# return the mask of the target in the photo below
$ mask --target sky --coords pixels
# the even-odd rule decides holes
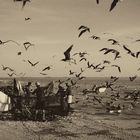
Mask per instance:
[[[103,60],[107,60],[111,61],[111,65],[106,65],[105,70],[99,73],[89,69],[86,69],[83,75],[89,77],[119,76],[133,76],[135,75],[140,76],[140,71],[136,70],[140,67],[140,63],[139,59],[133,58],[125,52],[123,48],[118,46],[113,46],[110,42],[106,41],[111,38],[115,39],[119,41],[121,45],[125,44],[130,49],[135,52],[140,51],[140,42],[135,42],[136,39],[140,39],[140,18],[138,18],[140,11],[140,0],[124,0],[118,3],[114,9],[110,13],[109,10],[112,0],[101,0],[99,5],[96,4],[96,0],[31,0],[31,2],[26,4],[23,10],[21,2],[15,2],[12,0],[0,0],[0,40],[4,41],[9,40],[13,40],[21,44],[18,46],[12,42],[10,42],[4,45],[0,45],[0,65],[12,67],[16,72],[17,76],[25,75],[26,76],[36,77],[41,76],[40,73],[46,66],[52,65],[52,70],[46,71],[47,76],[61,77],[65,76],[69,76],[69,69],[78,73],[81,67],[84,69],[87,67],[87,62],[79,62],[78,56],[73,57],[77,60],[77,65],[73,64],[69,65],[69,63],[60,61],[64,58],[63,52],[72,44],[75,46],[72,49],[71,54],[78,52],[88,52],[87,59],[90,63],[98,64],[103,62]],[[119,51],[122,57],[114,61],[113,54],[104,55],[99,50],[105,47],[115,49]],[[79,32],[78,29],[80,25],[84,25],[90,28],[91,33],[85,33],[79,39],[78,36]],[[34,44],[34,46],[31,46],[26,52],[23,44],[25,42],[30,42]],[[3,71],[1,66],[0,77],[8,76],[9,70]],[[110,66],[115,64],[120,66],[122,71],[120,74],[117,69]],[[39,61],[38,65],[32,68],[28,61],[29,60],[34,63]],[[90,36],[95,35],[101,37],[101,40],[93,40]],[[28,17],[32,19],[28,21],[24,20]],[[20,55],[16,55],[20,51],[23,53]],[[112,34],[102,34],[106,32]]]

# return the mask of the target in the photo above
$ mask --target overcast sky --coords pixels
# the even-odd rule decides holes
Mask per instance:
[[[120,66],[122,70],[122,73],[119,73],[117,69],[113,68],[108,65],[105,70],[100,73],[92,70],[86,70],[82,75],[89,76],[132,76],[136,75],[140,76],[140,71],[136,71],[140,66],[140,59],[133,58],[127,54],[122,48],[123,47],[113,46],[107,41],[109,38],[113,38],[117,40],[122,44],[127,44],[129,48],[135,52],[140,51],[140,42],[135,42],[136,39],[140,39],[140,20],[139,16],[140,10],[140,0],[123,0],[123,2],[119,2],[112,12],[109,12],[110,5],[113,0],[99,0],[101,1],[99,5],[97,5],[95,0],[31,0],[31,3],[27,3],[24,9],[21,9],[23,3],[19,2],[13,2],[13,0],[0,0],[0,40],[5,41],[11,39],[16,41],[21,44],[18,47],[15,43],[10,42],[4,45],[0,45],[0,64],[2,65],[8,66],[16,70],[16,74],[22,73],[26,73],[25,77],[26,76],[42,76],[39,74],[43,68],[49,65],[53,65],[53,70],[45,72],[50,76],[69,76],[69,70],[79,72],[81,67],[87,67],[86,62],[81,62],[76,65],[72,64],[70,65],[60,60],[64,57],[63,52],[72,44],[74,45],[71,54],[82,51],[86,51],[89,55],[88,54],[87,58],[90,62],[95,64],[102,63],[103,60],[108,60],[112,62],[111,65],[116,64]],[[102,47],[107,47],[116,49],[120,52],[122,57],[119,59],[114,61],[113,54],[105,55],[99,51]],[[78,36],[79,33],[78,28],[81,24],[89,27],[91,29],[91,33],[87,33],[83,34],[79,39]],[[28,41],[36,45],[32,46],[26,52],[23,46],[23,43]],[[0,77],[6,76],[10,71],[4,71],[0,67]],[[31,67],[27,60],[29,60],[34,63],[39,61],[39,64],[34,67],[35,68]],[[101,40],[94,40],[89,37],[92,35],[96,35],[101,37]],[[20,50],[22,53],[19,57],[17,54]],[[28,21],[24,21],[28,17],[32,19]],[[114,34],[104,34],[105,32]],[[79,60],[78,55],[75,59]]]

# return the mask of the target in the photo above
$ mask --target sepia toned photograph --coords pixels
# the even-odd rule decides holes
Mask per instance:
[[[140,12],[140,0],[0,0],[0,140],[140,140],[140,20],[139,16]]]

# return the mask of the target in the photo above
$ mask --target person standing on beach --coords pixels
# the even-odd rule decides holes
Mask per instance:
[[[29,82],[28,83],[25,87],[25,94],[26,102],[29,107],[30,104],[30,95],[31,95],[33,91],[32,90],[32,84],[33,83]]]
[[[44,91],[41,87],[39,82],[36,82],[35,85],[36,85],[36,89],[34,90],[33,94],[36,94],[36,108],[35,115],[35,119],[38,119],[36,118],[38,115],[39,109],[42,113],[42,120],[45,121],[45,95]]]

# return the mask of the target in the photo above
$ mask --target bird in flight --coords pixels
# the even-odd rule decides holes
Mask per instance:
[[[116,59],[121,57],[120,54],[120,52],[116,51],[118,50],[106,48],[102,48],[102,49],[98,51],[106,51],[104,53],[105,55],[111,52],[115,54],[114,60],[116,60]]]
[[[14,2],[19,2],[17,1],[22,2],[23,2],[22,7],[23,9],[25,6],[27,1],[28,2],[32,2],[29,0],[14,0]]]
[[[110,66],[118,68],[118,71],[121,72],[121,70],[120,66],[116,65],[112,65]]]
[[[26,51],[30,48],[29,47],[33,46],[35,45],[29,42],[24,42],[23,44]]]
[[[119,42],[114,39],[108,39],[108,41],[112,41],[112,45],[120,45]]]
[[[74,75],[72,74],[76,73],[70,70],[69,71],[69,75]]]
[[[52,69],[52,67],[50,66],[45,67],[42,71],[44,71]]]
[[[30,20],[32,19],[28,17],[29,18],[25,18],[25,21]]]
[[[111,62],[107,60],[103,60],[103,64],[110,64]]]
[[[115,8],[116,4],[120,1],[121,2],[123,0],[113,0],[113,2],[111,4],[110,10],[108,11],[111,11]]]
[[[93,35],[90,37],[95,40],[100,40],[101,38],[97,36]]]
[[[20,44],[15,41],[11,40],[4,41],[0,40],[0,45],[2,45],[9,42],[12,42],[19,46]]]
[[[81,37],[82,34],[86,32],[90,32],[90,28],[89,28],[85,26],[81,25],[78,29],[78,30],[82,30],[81,31],[78,36],[79,37]]]
[[[21,55],[22,53],[23,52],[18,52],[17,55]]]
[[[127,51],[127,53],[134,57],[138,58],[140,53],[140,51],[139,51],[135,53],[133,52],[124,45],[123,44],[123,48]]]
[[[15,70],[9,67],[5,67],[3,64],[2,66],[2,70],[4,70],[4,71],[8,69],[8,70],[13,71]]]
[[[8,76],[11,77],[14,75],[17,75],[14,73],[9,74],[8,72]]]
[[[70,60],[72,63],[76,64],[76,60],[72,58],[71,59],[71,54],[70,53],[73,47],[73,45],[71,45],[64,53],[65,58],[60,60],[65,62],[68,61],[70,62]],[[71,60],[75,60],[74,61],[73,63]]]
[[[136,75],[132,77],[129,77],[129,79],[131,82],[135,80],[137,77]]]
[[[99,4],[99,0],[96,0],[96,3]]]
[[[29,60],[28,59],[29,64],[34,67],[35,66],[39,63],[39,61],[35,63],[33,63]]]
[[[40,72],[40,74],[45,76],[46,75],[48,74]]]

